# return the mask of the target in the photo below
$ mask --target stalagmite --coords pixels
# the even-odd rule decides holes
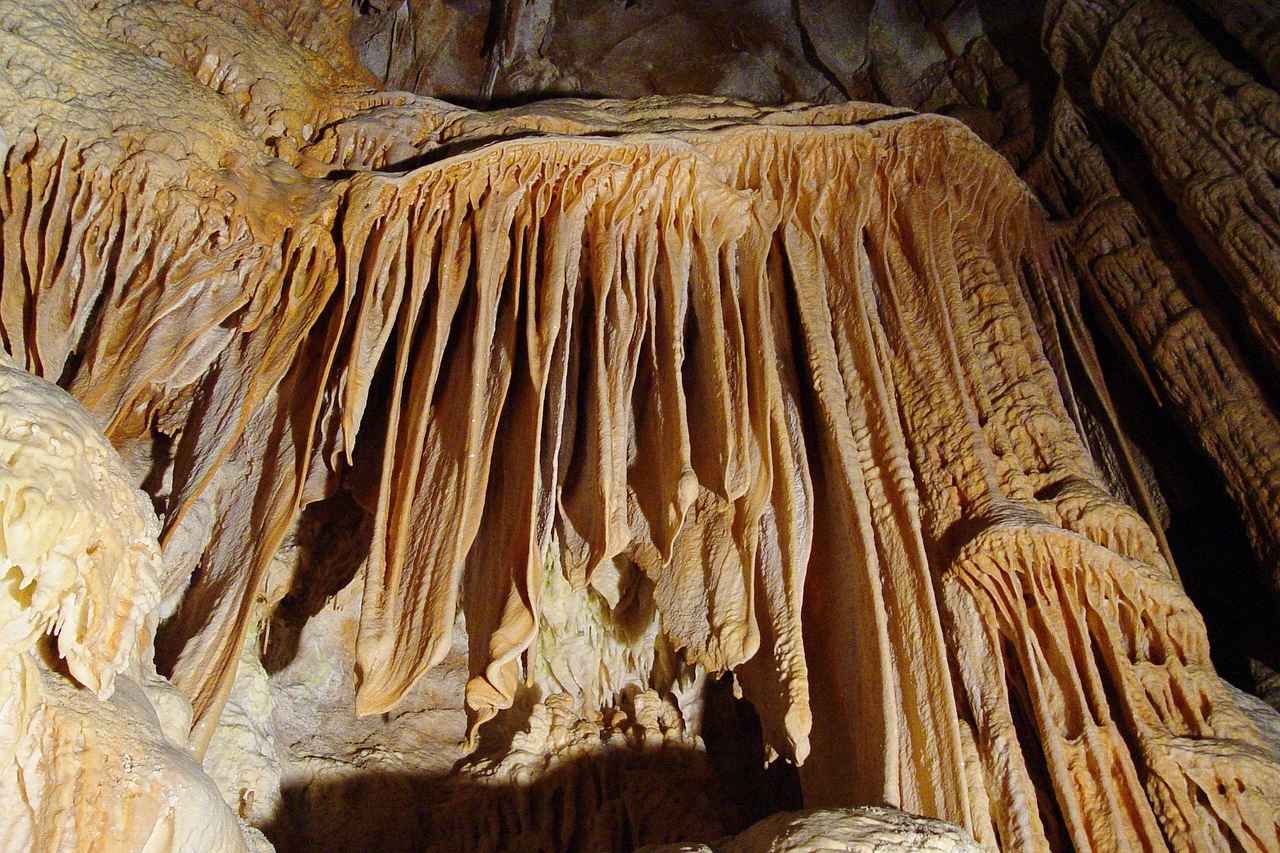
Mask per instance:
[[[421,838],[371,828],[380,845],[459,850],[631,847],[655,841],[715,842],[758,818],[717,787],[714,690],[746,700],[763,758],[794,764],[806,814],[777,816],[724,849],[800,849],[823,838],[968,849],[1280,849],[1280,763],[1214,670],[1204,623],[1176,577],[1152,499],[1135,473],[1136,511],[1094,461],[1079,383],[1117,420],[1080,303],[1063,279],[1073,274],[1117,312],[1244,506],[1262,554],[1277,540],[1276,420],[1258,387],[1185,300],[1061,102],[1041,190],[1057,186],[1073,229],[1056,227],[1004,158],[958,120],[872,104],[756,106],[701,97],[535,103],[486,113],[374,88],[349,47],[353,8],[337,3],[43,0],[34,6],[1,0],[0,342],[15,363],[70,390],[89,415],[60,400],[105,503],[27,554],[22,530],[67,469],[26,471],[21,453],[2,471],[19,482],[6,502],[14,695],[58,695],[40,708],[8,703],[10,741],[49,729],[55,754],[64,707],[145,741],[155,778],[136,808],[40,812],[20,837],[91,850],[86,822],[115,820],[119,849],[236,849],[251,842],[196,761],[215,774],[242,816],[266,827],[323,789],[288,790],[290,749],[326,763],[320,735],[271,745],[273,676],[285,671],[300,695],[341,696],[360,731],[351,768],[396,769],[379,740],[442,664],[456,671],[457,728],[471,752],[442,794],[427,779],[402,779]],[[1266,108],[1242,132],[1252,160],[1212,159],[1159,173],[1227,267],[1264,345],[1280,347],[1268,188],[1229,197],[1230,236],[1197,213],[1204,173],[1241,180],[1270,168]],[[1177,22],[1139,45],[1133,8],[1057,3],[1046,36],[1059,64],[1094,68],[1094,97],[1127,117],[1157,156],[1166,143],[1112,64],[1143,50],[1195,50]],[[495,61],[535,66],[554,19],[552,2],[512,8]],[[192,707],[176,734],[146,724],[140,683],[165,685],[150,669],[152,635],[163,611],[156,658]],[[134,746],[109,739],[40,777],[52,797],[71,797],[79,774],[132,765]],[[288,648],[270,630],[294,611],[293,643],[311,642],[305,621],[333,607],[328,650]],[[1013,122],[1003,140],[1021,153],[1034,134]],[[1102,46],[1090,10],[1120,19]],[[1000,70],[986,41],[964,61]],[[8,782],[0,801],[17,810],[23,795]],[[317,675],[292,662],[333,656]]]
[[[0,501],[3,505],[3,643],[0,647],[0,800],[6,804],[6,819],[0,827],[0,849],[8,851],[116,849],[241,851],[247,849],[237,821],[185,746],[191,706],[154,672],[151,644],[162,605],[163,570],[156,541],[159,525],[145,495],[132,486],[123,464],[86,412],[61,389],[11,367],[0,367]]]

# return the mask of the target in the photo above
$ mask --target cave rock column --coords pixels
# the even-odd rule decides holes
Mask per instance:
[[[1280,187],[1280,96],[1223,58],[1182,13],[1163,0],[1056,0],[1046,9],[1044,39],[1051,62],[1067,81],[1085,81],[1097,106],[1122,122],[1140,139],[1157,178],[1200,247],[1233,287],[1259,345],[1275,364],[1280,363]]]

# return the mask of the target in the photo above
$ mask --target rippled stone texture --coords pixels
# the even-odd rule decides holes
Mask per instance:
[[[566,775],[557,752],[622,761],[672,750],[671,775],[709,787],[697,720],[708,674],[728,673],[757,716],[765,753],[796,764],[806,807],[880,804],[951,824],[984,846],[1008,849],[1273,849],[1279,837],[1280,765],[1213,670],[1204,624],[1176,578],[1159,531],[1122,499],[1086,441],[1090,425],[1064,351],[1083,359],[1092,394],[1104,393],[1065,275],[1101,291],[1154,346],[1174,321],[1130,307],[1153,293],[1176,309],[1198,352],[1215,350],[1122,207],[1104,226],[1134,239],[1137,262],[1116,273],[1084,224],[1064,240],[1007,161],[959,120],[867,103],[762,107],[704,97],[548,102],[483,113],[376,87],[345,45],[351,10],[343,5],[47,0],[34,6],[0,1],[5,186],[0,198],[0,334],[15,362],[68,388],[100,424],[161,512],[163,567],[153,597],[176,605],[157,642],[163,667],[194,708],[190,740],[242,815],[266,825],[308,742],[366,769],[396,735],[395,718],[431,669],[466,653],[463,694],[472,780],[544,787],[430,823],[431,842],[457,849],[634,842],[657,814],[709,841],[740,828],[711,800],[612,793],[618,764],[589,764]],[[1270,426],[1261,392],[1227,364],[1201,382],[1156,352],[1187,412],[1244,397],[1246,433],[1191,424],[1241,496],[1268,488]],[[916,81],[900,89],[927,102],[985,78],[989,103],[1025,94],[988,46],[938,59],[952,86]],[[369,745],[335,734],[271,745],[273,707],[304,708],[309,697],[350,703]],[[1063,3],[1046,30],[1054,57],[1090,57],[1100,5]],[[1153,45],[1187,46],[1179,24],[1140,44],[1127,10],[1101,54],[1150,62]],[[503,33],[500,68],[537,72],[538,27],[515,21]],[[336,653],[273,651],[271,625],[300,642],[329,598],[344,615],[317,620]],[[990,108],[991,136],[1019,161],[1031,157],[1032,131]],[[1121,111],[1134,91],[1104,62],[1093,84],[1098,99]],[[152,613],[152,594],[113,586],[103,606]],[[1108,200],[1112,185],[1098,169],[1059,191]],[[1267,281],[1238,257],[1236,287],[1264,305]],[[920,57],[896,56],[886,67],[908,79]],[[1057,143],[1069,145],[1072,115],[1060,106]],[[286,679],[328,681],[287,696]]]

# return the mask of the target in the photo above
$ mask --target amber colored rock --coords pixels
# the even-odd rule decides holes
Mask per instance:
[[[1218,21],[1225,30],[1262,66],[1273,85],[1280,83],[1280,9],[1266,0],[1194,0],[1196,6],[1205,14]]]
[[[1033,100],[978,32],[982,18],[954,4],[925,24],[879,3],[866,22],[870,77],[924,102],[963,95],[968,122],[862,102],[766,107],[702,96],[541,102],[487,113],[375,87],[354,60],[368,14],[392,15],[388,68],[414,4],[110,2],[1,2],[0,340],[14,362],[68,387],[122,453],[110,476],[137,511],[39,541],[99,560],[39,564],[60,599],[52,604],[10,584],[15,666],[66,679],[33,652],[50,626],[74,681],[107,700],[113,675],[146,660],[163,600],[158,660],[193,707],[188,764],[161,765],[157,779],[195,778],[190,832],[215,845],[245,843],[217,788],[243,817],[275,831],[291,819],[354,823],[357,804],[385,795],[366,832],[376,847],[451,849],[625,847],[643,839],[715,842],[747,821],[719,802],[702,706],[711,677],[727,673],[756,718],[763,755],[795,764],[807,815],[778,815],[732,844],[792,850],[828,840],[969,849],[1276,849],[1280,839],[1280,768],[1268,742],[1215,673],[1204,623],[1172,570],[1155,499],[1130,507],[1090,445],[1082,391],[1112,406],[1069,274],[1115,308],[1242,505],[1255,498],[1254,539],[1273,537],[1274,421],[1263,394],[1187,305],[1061,104],[1048,160],[1072,221],[1056,226],[991,141],[1023,161],[1036,134],[1015,113]],[[1095,99],[1133,124],[1182,213],[1231,278],[1264,348],[1280,340],[1267,192],[1272,94],[1233,76],[1162,3],[1060,3],[1052,6],[1046,41],[1060,68],[1090,72]],[[554,2],[505,5],[486,63],[489,93],[564,82],[556,26],[598,34],[618,25],[617,10],[565,20]],[[726,22],[659,3],[637,10],[659,30],[717,31]],[[147,560],[111,560],[75,536],[101,528],[144,540]],[[862,76],[860,60],[790,36],[824,63],[826,94]],[[127,750],[108,742],[48,778],[54,796]],[[1172,107],[1152,111],[1131,63],[1170,74]],[[1239,121],[1166,129],[1202,96]],[[153,813],[111,809],[121,850],[156,822]],[[470,757],[438,788],[421,776],[450,762],[464,728]],[[82,818],[59,810],[44,837],[71,838]],[[400,811],[417,827],[396,840],[381,820]],[[911,33],[928,51],[891,51],[890,33]],[[155,734],[104,709],[93,724]],[[156,557],[155,527],[136,485],[145,485],[163,520]],[[16,735],[68,698],[8,725]],[[1170,55],[1209,75],[1179,79]],[[1200,204],[1224,186],[1223,207]]]
[[[1280,505],[1263,496],[1280,495],[1280,421],[1255,380],[1188,296],[1174,274],[1156,252],[1141,214],[1120,194],[1105,159],[1088,134],[1078,110],[1064,91],[1059,92],[1053,107],[1048,146],[1028,175],[1058,214],[1068,221],[1071,230],[1059,241],[1067,265],[1107,312],[1107,319],[1143,371],[1159,388],[1158,394],[1174,405],[1226,480],[1264,565],[1271,563],[1280,552]]]
[[[1111,0],[1100,2],[1061,1],[1047,4],[1044,41],[1053,65],[1069,79],[1083,78],[1098,105],[1124,122],[1142,142],[1152,168],[1183,222],[1232,286],[1257,341],[1275,365],[1280,359],[1280,241],[1276,234],[1276,212],[1280,195],[1272,178],[1280,167],[1278,160],[1280,96],[1225,60],[1176,7],[1162,0]]]

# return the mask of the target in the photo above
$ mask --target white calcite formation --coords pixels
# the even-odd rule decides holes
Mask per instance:
[[[779,813],[758,822],[740,834],[709,844],[675,844],[646,846],[636,853],[817,853],[824,850],[833,853],[977,853],[981,848],[961,828],[945,822],[912,815],[895,809],[879,807],[861,807],[848,809],[824,809]]]
[[[162,569],[157,541],[159,525],[146,495],[132,485],[122,462],[83,408],[60,388],[19,370],[0,366],[0,660],[0,799],[5,817],[0,822],[0,851],[84,850],[239,851],[247,848],[239,823],[185,745],[192,711],[188,702],[154,672],[152,643],[161,607]]]

